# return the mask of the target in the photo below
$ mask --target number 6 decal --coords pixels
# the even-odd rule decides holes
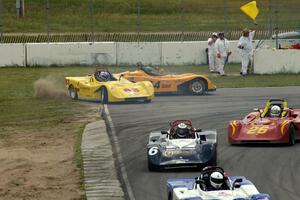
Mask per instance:
[[[158,147],[153,147],[149,149],[148,153],[150,156],[154,156],[155,155],[158,153]]]

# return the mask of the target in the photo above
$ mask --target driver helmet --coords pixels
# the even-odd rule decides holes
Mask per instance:
[[[97,72],[97,76],[100,81],[108,81],[110,77],[110,76],[109,72],[103,71],[101,72]]]
[[[176,131],[176,135],[180,138],[184,138],[188,136],[189,131],[187,125],[184,123],[180,123],[177,127]]]
[[[277,105],[275,105],[271,107],[270,114],[271,117],[279,117],[281,113],[281,108]]]
[[[224,175],[223,177],[222,173],[218,172],[213,172],[210,176],[210,182],[211,186],[215,189],[220,189],[222,185],[224,182]]]

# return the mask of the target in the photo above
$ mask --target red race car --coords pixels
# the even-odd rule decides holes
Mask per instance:
[[[300,109],[296,109],[288,108],[286,100],[282,99],[272,99],[268,100],[264,109],[255,109],[242,120],[232,120],[228,126],[228,142],[231,144],[254,143],[286,143],[290,145],[294,145],[296,140],[300,138]]]

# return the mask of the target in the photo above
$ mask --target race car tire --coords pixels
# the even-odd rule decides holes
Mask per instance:
[[[108,102],[108,98],[107,91],[105,87],[101,87],[100,90],[100,99],[102,104],[107,104]]]
[[[194,79],[196,80],[192,80],[189,85],[189,92],[194,95],[202,95],[204,94],[206,89],[206,85],[204,81],[201,79]]]
[[[69,95],[73,100],[77,100],[78,98],[78,94],[76,89],[71,85],[68,90],[69,91]]]
[[[289,143],[287,143],[291,146],[293,146],[295,143],[295,132],[296,132],[295,128],[293,124],[291,124],[289,128]]]
[[[148,162],[148,167],[149,171],[157,172],[162,170],[161,169],[159,166],[158,166],[151,164],[153,163]]]
[[[171,191],[169,191],[168,194],[168,200],[173,200],[173,195]]]

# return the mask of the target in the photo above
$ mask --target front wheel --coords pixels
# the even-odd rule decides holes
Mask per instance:
[[[290,125],[289,132],[289,143],[287,143],[291,146],[293,146],[295,143],[295,133],[296,131],[294,125]]]
[[[191,81],[189,85],[189,92],[194,95],[203,95],[205,92],[205,82],[201,79],[197,79],[192,81]]]
[[[108,102],[108,98],[107,91],[105,87],[101,87],[100,90],[100,99],[102,104],[107,104]]]
[[[168,200],[173,200],[173,196],[171,191],[169,191],[168,194]]]
[[[68,90],[69,90],[69,95],[73,100],[77,100],[78,98],[78,94],[76,89],[72,86],[70,86]]]
[[[148,170],[150,171],[157,172],[161,171],[161,168],[160,167],[155,165],[148,161]]]
[[[145,102],[143,103],[151,103],[152,99],[147,99],[143,101]]]

